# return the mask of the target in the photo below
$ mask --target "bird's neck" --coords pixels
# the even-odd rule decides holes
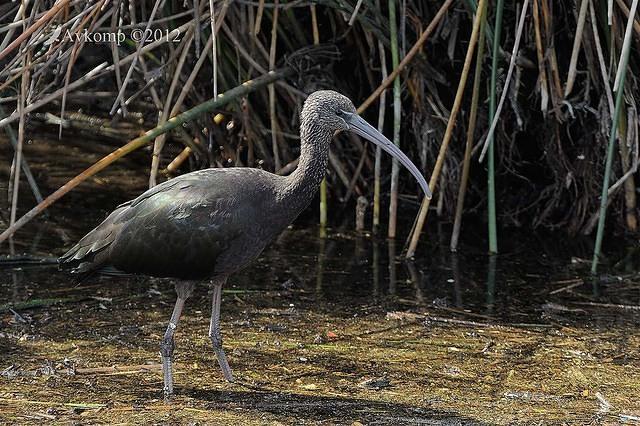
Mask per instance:
[[[328,161],[328,148],[332,138],[333,134],[322,126],[322,123],[314,123],[314,124],[302,123],[300,132],[301,140],[301,153],[298,165],[295,171],[287,177],[288,183],[286,187],[286,194],[287,202],[295,208],[299,213],[307,207],[313,199],[325,175]]]

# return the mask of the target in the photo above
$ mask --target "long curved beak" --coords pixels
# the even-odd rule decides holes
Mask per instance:
[[[347,112],[343,111],[342,115],[352,131],[360,136],[381,147],[382,149],[395,158],[405,167],[409,170],[416,179],[423,190],[428,199],[432,199],[432,194],[426,181],[418,169],[413,163],[401,150],[382,134],[357,114]]]

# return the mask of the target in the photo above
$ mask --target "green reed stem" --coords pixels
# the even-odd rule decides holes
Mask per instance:
[[[494,137],[492,136],[489,142],[488,157],[488,221],[489,243],[489,253],[498,253],[496,214],[495,172],[494,145]],[[496,103],[497,75],[501,33],[504,4],[504,0],[498,0],[496,6],[495,31],[493,43],[490,95],[489,122],[493,122],[496,109]]]

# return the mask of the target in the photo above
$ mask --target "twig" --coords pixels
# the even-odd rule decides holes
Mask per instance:
[[[139,365],[112,366],[106,367],[80,368],[75,368],[73,371],[74,374],[79,374],[83,375],[92,374],[106,374],[108,375],[120,373],[125,373],[146,372],[160,370],[161,372],[162,364],[141,364]]]
[[[584,285],[584,280],[580,279],[577,280],[577,281],[570,284],[561,288],[549,292],[549,295],[553,295],[575,288]]]
[[[81,301],[86,299],[86,297],[70,297],[68,298],[56,298],[34,299],[22,302],[13,303],[9,303],[0,305],[0,313],[7,312],[11,310],[21,310],[39,308],[46,307],[57,304],[68,303],[73,303]]]
[[[40,401],[30,400],[11,398],[4,398],[0,397],[0,402],[11,404],[28,404],[48,406],[53,406],[68,407],[82,409],[99,409],[107,407],[107,404],[87,403],[65,403],[50,401]]]
[[[640,311],[640,305],[633,305],[617,304],[607,303],[587,302],[573,302],[573,304],[584,306],[589,306],[605,308],[610,308],[628,310]]]

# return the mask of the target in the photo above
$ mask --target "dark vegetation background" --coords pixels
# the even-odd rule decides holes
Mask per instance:
[[[153,166],[150,146],[129,165],[138,172],[159,181],[201,167],[254,166],[284,174],[293,170],[298,153],[298,115],[306,93],[327,87],[342,92],[359,106],[394,68],[393,50],[402,60],[445,2],[404,0],[393,3],[396,19],[390,21],[389,1],[309,1],[183,0],[148,1],[108,0],[89,1],[45,0],[29,3],[24,11],[19,1],[0,4],[0,87],[3,131],[11,132],[16,144],[22,144],[25,162],[47,154],[46,144],[59,144],[67,138],[80,139],[77,150],[105,154],[147,130],[214,97],[213,67],[217,68],[217,93],[225,92],[272,69],[294,68],[295,74],[274,84],[272,95],[266,87],[233,100],[218,110],[204,114],[154,141],[160,162]],[[612,0],[612,26],[607,25],[609,1],[573,1],[531,0],[506,100],[495,133],[497,225],[561,230],[571,235],[593,233],[597,222],[612,112],[607,93],[615,77],[631,0]],[[459,82],[473,22],[475,0],[456,0],[400,75],[401,92],[400,146],[428,177],[433,170]],[[616,183],[609,202],[608,230],[634,233],[637,229],[636,181],[637,150],[637,68],[640,25],[636,21],[631,36],[631,52],[610,184]],[[351,211],[360,194],[373,202],[375,160],[371,146],[347,135],[335,139],[327,179],[330,212]],[[487,164],[476,161],[488,130],[490,76],[496,3],[488,1],[479,100],[464,217],[483,220],[487,215]],[[460,110],[431,206],[442,220],[452,222],[457,203],[471,104],[473,64]],[[502,93],[523,2],[505,2],[498,56],[497,96]],[[382,105],[377,100],[362,113],[369,122],[377,124],[382,109],[385,135],[393,137],[393,86],[388,87]],[[400,172],[400,208],[417,207],[419,188],[408,173]],[[383,155],[380,178],[382,223],[385,230],[391,175],[390,159]],[[148,28],[166,35],[151,49],[141,50],[131,31]],[[91,33],[125,33],[122,43],[82,41],[84,29]],[[9,148],[2,168],[13,178],[15,157]],[[218,29],[215,53],[211,41],[211,5]],[[34,176],[35,183],[49,190],[45,171]],[[24,211],[33,206],[32,197],[16,199]],[[0,213],[5,227],[11,222],[9,206]],[[68,163],[69,179],[83,169]],[[397,43],[392,43],[392,26],[397,28]],[[569,69],[573,55],[577,60],[575,70]],[[585,25],[578,25],[581,9]],[[20,114],[21,100],[27,109]],[[567,80],[575,81],[568,91]]]

